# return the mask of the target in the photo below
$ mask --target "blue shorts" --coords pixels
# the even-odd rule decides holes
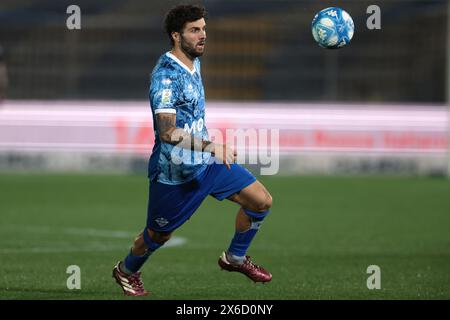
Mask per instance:
[[[210,195],[221,201],[255,182],[256,178],[245,168],[237,164],[232,164],[230,170],[223,164],[212,163],[208,165],[204,171],[197,177],[187,183],[176,185],[170,185],[157,182],[156,180],[150,181],[149,192],[149,198],[147,216],[147,228],[157,232],[170,232],[178,228],[191,217],[201,204],[206,197]]]

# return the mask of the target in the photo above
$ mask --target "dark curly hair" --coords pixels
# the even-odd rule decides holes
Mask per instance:
[[[177,32],[181,33],[186,23],[196,21],[202,18],[206,19],[207,15],[207,11],[204,7],[197,5],[178,5],[170,10],[167,14],[165,18],[165,29],[173,46],[174,42],[171,36],[172,32]]]

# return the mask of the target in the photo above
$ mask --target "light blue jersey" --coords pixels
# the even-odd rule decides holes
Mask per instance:
[[[171,113],[176,114],[176,126],[204,140],[208,140],[208,135],[205,124],[205,101],[204,90],[200,73],[200,62],[197,57],[194,62],[194,70],[191,70],[172,54],[168,52],[161,56],[152,72],[149,94],[149,98],[153,116],[153,124],[155,136],[155,142],[149,164],[149,177],[152,181],[155,177],[160,182],[166,184],[180,184],[190,181],[204,171],[211,157],[210,153],[196,151],[194,152],[161,141],[156,122],[156,114],[161,113]]]

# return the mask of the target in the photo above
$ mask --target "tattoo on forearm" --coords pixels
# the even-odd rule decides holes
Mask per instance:
[[[157,124],[161,139],[166,142],[193,151],[201,151],[212,152],[212,141],[203,140],[200,138],[186,132],[180,128],[176,128],[176,114],[157,114]]]
[[[176,127],[176,115],[172,114],[158,114],[157,117],[157,124],[160,135],[162,136],[168,133],[171,129]]]

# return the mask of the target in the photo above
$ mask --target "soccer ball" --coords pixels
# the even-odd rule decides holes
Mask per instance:
[[[337,7],[330,7],[320,11],[320,12],[316,14],[312,22],[312,33],[315,40],[321,47],[332,49],[337,49],[345,46],[350,43],[354,33],[354,24],[350,15],[342,9]]]

